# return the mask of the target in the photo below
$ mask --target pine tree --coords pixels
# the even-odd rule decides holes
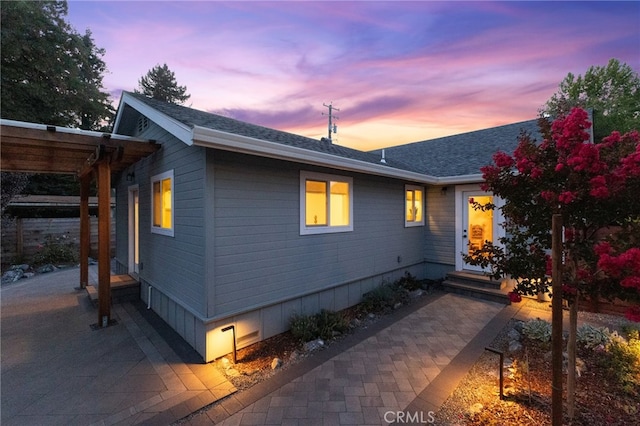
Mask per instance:
[[[190,95],[186,93],[187,89],[186,86],[178,86],[174,72],[170,71],[166,63],[161,66],[157,65],[153,68],[144,76],[139,79],[139,90],[135,90],[135,93],[140,93],[157,100],[171,103],[182,104],[190,98]]]

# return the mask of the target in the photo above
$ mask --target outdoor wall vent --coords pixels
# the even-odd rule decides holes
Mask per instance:
[[[141,134],[144,131],[149,127],[149,122],[147,117],[145,116],[141,116],[138,118],[137,127],[137,134]]]

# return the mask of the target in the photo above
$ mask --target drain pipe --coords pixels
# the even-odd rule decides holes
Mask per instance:
[[[151,307],[151,299],[152,287],[150,284],[148,287],[148,294],[147,309],[149,310]]]

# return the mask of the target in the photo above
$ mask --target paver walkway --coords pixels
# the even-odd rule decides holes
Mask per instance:
[[[210,409],[189,419],[191,425],[218,423],[225,425],[265,425],[269,424],[306,425],[340,425],[345,424],[368,425],[383,425],[410,418],[417,423],[427,422],[475,361],[484,348],[504,326],[516,310],[499,304],[446,293],[345,350],[338,348],[336,354],[313,368],[285,370],[273,379],[275,384],[258,385],[248,391],[234,395]]]
[[[89,302],[86,292],[75,289],[79,280],[79,270],[75,268],[29,278],[1,288],[1,425],[99,425],[148,423],[153,424],[168,424],[235,391],[234,387],[211,365],[183,360],[158,333],[142,315],[147,315],[132,304],[113,305],[112,316],[118,324],[102,329],[92,330],[90,325],[97,322],[97,311]]]

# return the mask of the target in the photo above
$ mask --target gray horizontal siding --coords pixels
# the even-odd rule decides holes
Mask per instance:
[[[438,187],[428,187],[426,194],[426,216],[427,222],[426,237],[424,243],[425,260],[432,263],[455,265],[455,191],[451,186],[444,192]]]
[[[314,171],[351,176],[354,180],[354,232],[299,236],[299,188],[300,166],[289,163],[221,152],[213,156],[215,191],[214,204],[215,218],[213,222],[215,278],[214,312],[219,315],[252,306],[269,304],[302,294],[316,291],[352,280],[383,273],[422,260],[424,228],[404,228],[404,182],[321,170]]]
[[[127,239],[127,185],[139,184],[140,208],[140,277],[172,298],[196,312],[206,316],[204,267],[205,261],[205,235],[204,200],[205,148],[188,146],[152,123],[140,137],[153,139],[162,145],[162,149],[136,164],[122,175],[118,188],[118,202],[119,236]],[[174,170],[174,237],[151,233],[151,192],[150,177],[170,170]],[[127,263],[127,243],[120,241],[118,245],[118,257],[121,263]],[[123,178],[130,170],[135,172],[135,182],[124,182]],[[120,221],[126,223],[120,226]]]

